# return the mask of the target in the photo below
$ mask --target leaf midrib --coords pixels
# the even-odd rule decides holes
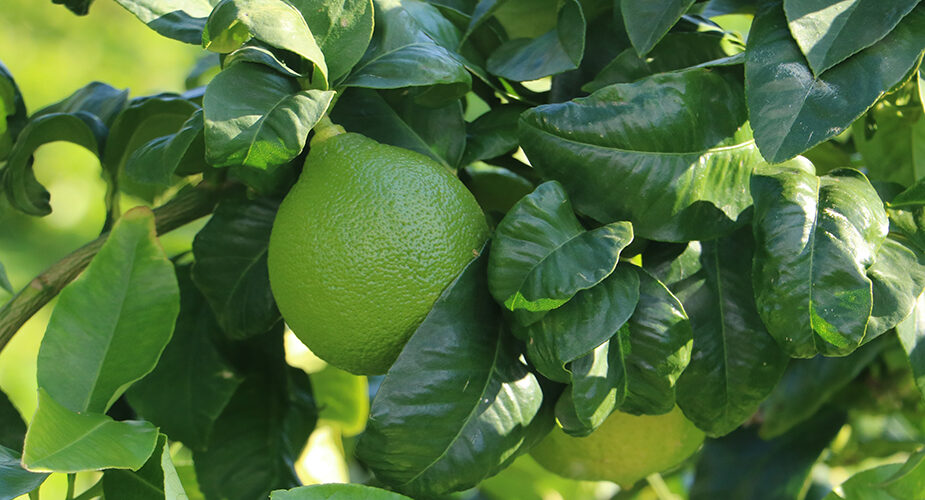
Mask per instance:
[[[631,154],[642,154],[656,156],[688,156],[697,155],[702,156],[738,150],[754,146],[756,140],[752,139],[734,145],[715,148],[709,148],[700,151],[682,152],[668,152],[637,150],[622,148],[614,146],[607,146],[584,142],[559,135],[540,127],[531,124],[530,127],[539,132],[553,137],[562,141],[580,145],[585,147],[602,149]]]

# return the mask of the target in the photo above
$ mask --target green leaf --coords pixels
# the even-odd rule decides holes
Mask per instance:
[[[488,270],[488,281],[492,296],[511,311],[522,309],[534,312],[551,310],[564,304],[579,291],[592,287],[613,272],[622,251],[633,239],[633,227],[627,222],[618,222],[590,231],[584,230],[573,213],[571,205],[561,185],[555,181],[542,184],[535,191],[518,202],[499,224],[494,236]]]
[[[528,81],[577,69],[581,63],[585,48],[586,21],[580,3],[576,0],[565,0],[558,13],[556,28],[534,39],[520,38],[506,42],[493,52],[486,62],[488,72],[513,81]]]
[[[850,382],[869,364],[877,357],[883,348],[883,342],[874,342],[861,347],[848,357],[828,358],[820,356],[806,360],[792,360],[777,386],[762,405],[763,420],[760,432],[762,438],[767,439],[782,435],[797,425],[813,416],[821,407]]]
[[[135,500],[187,500],[187,495],[183,488],[170,456],[170,448],[167,442],[167,437],[160,433],[154,452],[145,464],[136,471],[130,471],[117,469],[105,471],[102,478],[103,494],[109,498],[123,498]]]
[[[897,335],[908,358],[916,385],[925,397],[925,294],[918,296],[911,314],[896,326]]]
[[[9,280],[2,262],[0,262],[0,290],[3,290],[10,294],[14,294],[14,290]]]
[[[729,236],[700,244],[700,271],[670,287],[683,303],[685,310],[690,317],[694,341],[690,364],[679,378],[677,392],[678,404],[691,421],[710,436],[721,436],[730,433],[751,417],[775,386],[786,368],[788,358],[764,328],[755,305],[751,274],[753,243],[749,228],[744,228]]]
[[[222,0],[214,7],[206,23],[202,36],[202,44],[205,49],[220,53],[229,53],[239,48],[252,37],[271,46],[292,52],[313,63],[318,73],[313,76],[312,80],[316,87],[327,88],[328,72],[323,54],[300,11],[283,0]]]
[[[292,488],[300,485],[293,466],[314,427],[317,415],[308,378],[305,373],[285,365],[281,327],[266,334],[226,347],[235,359],[235,369],[246,376],[214,426],[205,450],[193,453],[196,473],[201,490],[207,498],[222,498],[228,500],[250,500],[267,497],[271,491],[282,488]]]
[[[213,425],[241,383],[241,379],[223,358],[217,349],[213,340],[223,335],[207,302],[189,277],[189,267],[178,267],[177,276],[181,297],[180,311],[173,336],[153,371],[132,386],[126,395],[131,406],[142,416],[156,425],[173,440],[179,441],[192,450],[203,450],[207,444]]]
[[[201,109],[193,113],[180,127],[176,132],[156,138],[135,149],[125,161],[124,171],[128,180],[136,183],[161,187],[169,187],[172,183],[173,175],[189,175],[204,171],[208,166],[205,161],[204,130],[203,113]]]
[[[75,412],[105,412],[128,387],[154,369],[161,354],[171,337],[179,308],[179,291],[173,268],[156,238],[154,217],[150,209],[139,207],[124,214],[118,221],[101,249],[79,279],[66,287],[61,293],[39,350],[37,374],[38,385],[63,406]]]
[[[492,166],[482,163],[472,163],[460,171],[460,178],[475,197],[489,221],[490,226],[495,227],[516,202],[533,191],[536,187],[530,180],[505,168]]]
[[[823,177],[815,176],[807,162],[802,168],[771,168],[752,177],[751,188],[755,206],[753,227],[756,244],[753,275],[758,310],[769,332],[791,357],[811,357],[818,353],[829,356],[845,355],[857,348],[865,338],[872,309],[872,284],[867,272],[888,232],[888,223],[882,202],[864,175],[857,171],[848,169],[836,170]]]
[[[872,312],[864,342],[868,342],[897,325],[912,312],[918,297],[925,288],[925,255],[913,246],[903,240],[887,238],[877,254],[874,264],[868,269],[867,274],[872,282],[873,305]]]
[[[843,415],[830,410],[821,413],[811,420],[783,435],[771,440],[762,440],[752,428],[742,428],[720,439],[706,441],[696,469],[694,483],[690,491],[690,500],[738,499],[763,500],[798,499],[813,465],[841,428],[845,420]]]
[[[343,97],[332,111],[332,119],[349,131],[360,133],[379,142],[412,150],[426,155],[453,170],[458,165],[466,145],[465,122],[461,103],[457,101],[437,108],[426,107],[416,104],[413,97],[392,93],[379,92],[370,89],[352,88],[345,91]]]
[[[355,499],[372,500],[410,500],[409,497],[385,490],[357,484],[322,484],[320,485],[305,486],[285,491],[280,489],[271,493],[270,500],[351,500]]]
[[[34,119],[44,115],[60,113],[69,114],[86,113],[95,117],[106,127],[110,127],[115,119],[127,103],[129,90],[119,90],[107,84],[99,82],[91,82],[61,101],[45,107],[34,113],[31,118]]]
[[[784,0],[783,5],[787,17],[790,32],[816,75],[820,74],[858,52],[882,39],[918,4],[920,0],[903,0],[884,3],[877,0],[851,0],[847,1],[817,0]]]
[[[921,500],[925,499],[925,450],[920,450],[910,456],[906,463],[889,478],[879,486],[898,499]]]
[[[13,500],[19,496],[27,494],[40,486],[49,475],[30,472],[22,468],[20,453],[0,445],[0,500]]]
[[[791,37],[780,1],[768,1],[763,4],[756,16],[749,36],[745,86],[749,110],[756,141],[765,159],[772,163],[785,161],[840,133],[887,91],[904,78],[917,63],[925,45],[925,8],[914,9],[885,38],[820,75],[814,76],[795,41]]]
[[[734,229],[740,216],[752,202],[747,185],[753,170],[763,164],[745,123],[746,111],[740,85],[712,71],[699,69],[682,72],[656,75],[636,83],[607,86],[589,96],[564,103],[540,106],[523,113],[520,124],[521,144],[534,167],[547,179],[555,179],[563,184],[578,211],[603,223],[630,219],[637,237],[667,241],[683,241],[714,238]]]
[[[202,34],[208,17],[218,0],[114,0],[119,4],[160,35],[186,43],[197,45],[202,44]]]
[[[342,85],[348,86],[381,89],[412,87],[422,87],[414,92],[417,103],[436,107],[443,106],[463,96],[471,87],[471,79],[464,59],[455,51],[460,42],[460,31],[433,6],[418,0],[374,0],[376,16],[376,29],[368,50],[360,62]]]
[[[694,4],[694,0],[620,0],[620,9],[627,34],[633,46],[640,57],[645,56],[678,21],[685,12]]]
[[[4,393],[0,390],[0,446],[16,450],[22,450],[26,427],[18,411],[12,404]]]
[[[466,135],[465,152],[460,164],[467,165],[480,160],[486,160],[500,156],[513,151],[518,147],[518,123],[520,114],[528,108],[521,105],[512,103],[493,108],[467,125]]]
[[[192,271],[192,278],[209,302],[224,333],[233,339],[241,339],[266,332],[280,321],[280,315],[270,289],[267,265],[267,253],[269,238],[279,201],[265,198],[250,200],[243,198],[233,198],[221,201],[209,222],[197,235],[193,244],[193,252],[196,259]]]
[[[78,15],[86,15],[93,0],[51,0],[56,4],[62,4],[75,14]]]
[[[369,45],[373,33],[374,13],[372,0],[325,0],[321,2],[314,0],[288,0],[301,12],[325,58],[329,73],[328,78],[333,83],[344,77],[361,58]]]
[[[356,454],[374,473],[378,479],[402,492],[413,496],[434,495],[473,487],[483,479],[498,472],[511,462],[525,443],[531,440],[531,427],[546,423],[537,417],[543,397],[538,381],[517,358],[518,354],[508,337],[501,335],[499,311],[486,291],[485,273],[488,259],[483,251],[444,292],[390,369],[373,402],[367,430],[360,439]]]
[[[845,494],[840,496],[835,490],[823,499],[825,500],[900,500],[883,490],[882,484],[901,471],[902,464],[889,464],[866,470],[856,474],[840,485],[839,489]],[[911,500],[916,497],[904,497],[903,500]]]
[[[75,413],[55,401],[41,386],[38,393],[38,407],[26,435],[22,463],[28,470],[38,472],[66,472],[70,473],[93,469],[118,468],[137,470],[141,468],[154,451],[158,438],[157,429],[146,421],[116,421],[105,415],[97,413]]]
[[[912,98],[911,87],[900,99],[895,97],[882,100],[869,110],[863,119],[856,120],[851,128],[853,142],[861,156],[871,179],[895,182],[908,186],[912,184],[918,179],[925,177],[925,114],[917,99]]]
[[[209,164],[219,167],[242,165],[263,169],[287,163],[301,153],[309,132],[325,113],[334,95],[333,91],[301,90],[297,82],[261,65],[243,62],[225,69],[208,84],[203,100],[206,154]]]
[[[320,371],[311,374],[310,379],[312,390],[319,408],[319,421],[337,424],[344,437],[351,437],[360,434],[365,428],[369,412],[369,385],[366,377],[355,375],[330,365]]]
[[[27,113],[22,95],[12,76],[7,68],[0,61],[0,161],[4,160],[9,154],[13,144],[22,129],[28,121]]]

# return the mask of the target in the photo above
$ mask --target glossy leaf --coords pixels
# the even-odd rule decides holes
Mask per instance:
[[[44,389],[39,387],[38,407],[26,435],[22,463],[28,470],[38,472],[76,472],[93,469],[116,468],[137,470],[141,468],[154,451],[158,436],[157,429],[146,421],[116,421],[105,415],[97,413],[75,413],[55,401]]]
[[[214,6],[220,0],[115,0],[119,4],[160,35],[186,43],[197,45],[202,44],[202,34],[206,21]]]
[[[209,222],[197,235],[193,244],[193,252],[196,259],[192,272],[192,278],[210,304],[224,333],[233,339],[241,339],[266,332],[280,321],[280,315],[270,289],[267,265],[267,252],[270,233],[279,203],[278,200],[263,198],[253,200],[241,199],[227,199],[220,203]]]
[[[285,366],[281,332],[280,327],[271,332],[227,347],[233,355],[235,369],[246,377],[214,425],[205,450],[193,454],[196,474],[201,489],[207,498],[223,498],[229,500],[250,500],[267,497],[274,489],[297,487],[300,483],[294,469],[294,464],[314,427],[317,415],[307,376],[302,371]]]
[[[134,149],[126,160],[125,167],[126,177],[136,183],[165,187],[169,186],[172,182],[173,175],[187,175],[201,172],[208,167],[205,161],[203,112],[197,109],[180,127],[176,132],[156,138]]]
[[[347,86],[383,89],[418,87],[415,97],[418,103],[430,106],[444,106],[464,95],[471,88],[471,78],[466,68],[466,61],[455,51],[459,44],[461,35],[458,29],[433,6],[419,0],[374,0],[376,15],[374,36],[367,52],[343,84]]]
[[[699,69],[684,72],[656,75],[633,84],[612,85],[583,98],[564,103],[539,106],[521,114],[521,144],[534,167],[546,178],[555,179],[563,184],[578,211],[603,223],[619,220],[630,220],[638,237],[666,241],[683,241],[714,238],[734,229],[741,214],[752,203],[747,184],[753,170],[763,163],[745,125],[745,108],[740,86],[712,71]]]
[[[124,214],[115,225],[107,240],[81,278],[66,287],[61,293],[39,350],[37,374],[38,385],[63,406],[74,412],[104,413],[128,387],[154,369],[161,354],[171,337],[179,308],[179,291],[173,268],[156,238],[154,217],[150,209],[139,207]]]
[[[720,436],[730,433],[751,417],[775,386],[786,368],[788,358],[765,329],[756,309],[752,287],[751,272],[753,245],[750,231],[746,228],[724,238],[702,243],[699,261],[702,267],[699,272],[670,286],[682,302],[685,310],[690,317],[694,341],[690,364],[680,376],[677,391],[678,404],[691,421],[710,436]]]
[[[104,471],[102,481],[103,493],[109,498],[130,498],[134,500],[188,500],[170,456],[170,449],[165,434],[160,434],[154,452],[145,464],[136,471],[130,471],[117,469]]]
[[[612,338],[629,319],[636,307],[640,294],[640,279],[634,267],[620,265],[609,276],[593,287],[578,292],[569,302],[543,316],[540,320],[525,327],[514,325],[515,334],[527,343],[527,356],[540,373],[550,379],[566,383],[570,381],[569,372],[574,376],[576,370],[585,374],[598,356],[589,354]],[[573,361],[583,366],[571,366],[566,371],[566,365]],[[608,356],[606,348],[598,355]],[[581,362],[575,361],[590,356]]]
[[[188,266],[176,269],[181,297],[180,311],[173,336],[154,370],[144,378],[133,385],[126,395],[132,407],[143,417],[156,425],[173,440],[180,441],[191,450],[203,450],[207,444],[213,425],[241,383],[241,379],[219,353],[213,339],[220,338],[223,334],[215,319],[208,303],[190,279]]]
[[[517,203],[499,224],[494,236],[488,270],[488,281],[491,293],[495,300],[512,311],[520,309],[536,312],[551,310],[567,302],[579,291],[592,287],[613,272],[622,251],[633,239],[633,227],[625,222],[614,223],[588,232],[579,224],[561,184],[548,181]]]
[[[872,45],[884,37],[918,4],[920,0],[903,0],[884,3],[876,0],[851,0],[847,2],[828,0],[784,0],[783,5],[787,17],[790,32],[816,75],[820,74],[863,49]]]
[[[750,32],[746,65],[746,92],[750,116],[755,133],[755,139],[762,154],[770,163],[777,163],[789,159],[840,133],[879,98],[901,80],[918,61],[925,41],[925,8],[915,9],[900,22],[892,32],[874,45],[858,53],[821,75],[814,76],[797,44],[791,37],[780,1],[768,1],[761,5]]]
[[[542,422],[537,417],[543,397],[538,381],[517,358],[518,354],[506,337],[501,334],[499,311],[486,292],[485,271],[488,257],[477,257],[444,292],[410,340],[386,376],[373,402],[367,430],[358,443],[357,456],[383,482],[414,497],[439,494],[473,487],[483,479],[496,473],[512,461],[523,444],[530,439],[530,427]]]
[[[845,420],[845,416],[830,410],[821,413],[811,420],[783,435],[771,440],[762,440],[752,428],[742,428],[722,438],[706,442],[696,469],[694,483],[690,491],[690,500],[711,500],[721,498],[747,498],[751,500],[772,500],[798,498],[813,465],[841,428]]]
[[[925,397],[925,294],[918,296],[911,314],[896,326],[897,335],[907,356],[912,371],[912,375],[919,390]]]
[[[0,500],[13,500],[19,496],[27,494],[40,486],[49,475],[30,472],[22,468],[20,453],[1,445],[0,445]]]
[[[252,37],[271,46],[292,52],[313,63],[318,73],[311,78],[318,88],[326,88],[328,72],[323,54],[300,11],[284,0],[221,0],[211,12],[202,35],[203,48],[220,53],[229,53],[237,49]]]
[[[310,379],[312,389],[319,411],[319,422],[337,425],[344,437],[350,437],[360,434],[365,428],[369,412],[369,385],[366,377],[355,375],[330,365],[318,372],[311,374]]]
[[[368,46],[373,33],[374,13],[372,0],[327,0],[320,2],[313,0],[289,0],[291,4],[300,10],[325,58],[329,73],[328,78],[332,83],[347,75],[353,66],[360,60]]]
[[[813,416],[835,394],[855,378],[866,366],[872,362],[883,349],[883,342],[874,342],[861,347],[850,356],[838,358],[828,358],[819,356],[806,360],[792,360],[777,386],[762,406],[763,421],[760,433],[763,438],[768,439],[782,435],[797,425]]]
[[[357,484],[322,484],[295,488],[287,491],[279,490],[272,492],[269,500],[351,500],[355,499],[372,500],[410,500],[409,497],[385,490]]]
[[[492,166],[482,163],[473,163],[460,171],[460,178],[475,197],[489,221],[490,226],[496,226],[506,214],[519,200],[533,191],[535,187],[530,180],[505,168]]]
[[[518,146],[518,120],[521,113],[527,109],[523,106],[515,104],[508,104],[493,108],[472,122],[467,125],[465,151],[460,165],[467,165],[480,160],[486,160],[500,156],[515,150]]]
[[[26,123],[28,119],[23,97],[9,70],[0,61],[0,160],[6,159],[16,138]]]
[[[520,38],[508,41],[493,52],[486,62],[486,69],[493,74],[514,81],[529,81],[575,69],[581,64],[585,47],[586,23],[580,3],[576,0],[565,0],[558,13],[556,28],[534,39]]]
[[[627,34],[637,53],[641,56],[645,56],[678,21],[681,17],[693,4],[695,0],[620,0],[620,9]]]
[[[334,95],[333,91],[301,90],[297,82],[261,65],[241,62],[225,69],[208,84],[203,101],[205,128],[206,158],[211,165],[219,167],[241,165],[264,169],[287,163],[301,153],[309,132],[325,113]]]
[[[872,280],[873,303],[872,312],[864,342],[868,342],[897,325],[912,312],[917,299],[925,287],[925,255],[912,245],[901,240],[889,238],[884,241],[877,255],[874,263],[868,270],[867,275]]]
[[[94,116],[107,128],[111,126],[114,120],[128,102],[128,89],[120,90],[102,82],[91,82],[73,93],[65,99],[45,107],[34,113],[30,119],[34,119],[45,115],[61,113],[66,114],[80,114],[84,113]]]
[[[849,354],[865,339],[873,305],[872,284],[866,273],[888,232],[888,223],[882,202],[864,175],[854,170],[837,170],[826,176],[816,177],[807,162],[802,168],[778,168],[765,171],[752,177],[751,189],[755,202],[753,227],[756,245],[753,277],[758,311],[769,332],[791,357],[811,357],[818,353],[831,356]]]
[[[412,150],[426,155],[446,166],[455,170],[466,146],[465,123],[461,102],[455,102],[437,108],[425,107],[416,104],[414,98],[393,93],[383,93],[370,89],[355,88],[346,90],[343,97],[332,111],[332,119],[349,131],[360,133],[379,142]]]
[[[4,393],[0,390],[0,446],[15,450],[21,450],[23,446],[24,435],[26,431],[26,427],[18,411],[12,404]]]

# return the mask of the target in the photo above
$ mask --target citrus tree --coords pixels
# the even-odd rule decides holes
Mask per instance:
[[[51,472],[68,475],[66,498],[278,500],[436,498],[509,499],[551,498],[925,499],[925,191],[925,140],[925,3],[902,0],[115,0],[159,35],[205,49],[183,92],[141,96],[95,81],[45,109],[29,110],[10,72],[0,66],[0,207],[40,217],[50,214],[53,201],[34,173],[34,151],[47,142],[70,141],[97,155],[107,188],[102,233],[15,291],[0,266],[0,284],[11,296],[0,309],[0,350],[43,305],[58,299],[37,358],[37,411],[24,419],[0,393],[0,500],[47,497],[41,486]],[[187,251],[167,254],[158,236],[207,217]],[[79,15],[92,14],[91,0],[54,0]],[[301,485],[327,481],[312,463],[355,484]]]

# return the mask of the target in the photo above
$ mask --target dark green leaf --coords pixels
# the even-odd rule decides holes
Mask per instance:
[[[773,164],[789,159],[842,132],[883,94],[904,78],[919,59],[925,42],[925,8],[917,8],[904,18],[889,35],[821,75],[814,76],[797,44],[791,37],[780,0],[765,2],[756,16],[749,36],[746,66],[746,95],[756,141],[764,157]]]
[[[812,359],[791,361],[780,382],[762,406],[763,422],[761,428],[761,436],[766,439],[782,435],[797,425],[811,417],[836,393],[850,382],[869,364],[873,361],[882,350],[883,342],[874,342],[861,347],[850,356],[838,358],[829,358],[818,356]]]
[[[457,101],[441,107],[433,108],[418,105],[413,98],[393,93],[386,94],[369,89],[356,88],[346,90],[343,97],[332,111],[332,119],[349,131],[360,133],[379,142],[412,150],[426,155],[450,168],[457,168],[466,145],[465,124],[461,102]]]
[[[640,277],[632,266],[620,265],[607,277],[595,286],[578,292],[569,302],[545,315],[539,320],[526,327],[515,325],[514,330],[516,335],[527,343],[527,357],[545,377],[565,383],[569,382],[569,370],[574,375],[576,370],[586,374],[592,367],[587,364],[597,357],[592,352],[617,334],[633,313],[639,300]],[[598,354],[606,359],[608,352],[606,348]],[[566,370],[566,364],[575,361],[579,366],[573,365]],[[579,358],[588,358],[578,363]]]
[[[411,500],[407,497],[393,492],[357,484],[320,484],[322,485],[305,486],[286,491],[281,490],[273,491],[269,500],[398,500]]]
[[[16,138],[28,120],[23,97],[12,76],[4,65],[0,61],[0,161],[6,159]]]
[[[762,440],[752,428],[742,428],[722,438],[706,442],[695,473],[695,480],[690,493],[690,500],[740,499],[759,500],[778,500],[798,498],[813,465],[844,424],[844,415],[830,411],[825,411],[784,435],[769,441]]]
[[[346,76],[354,65],[360,60],[368,46],[373,33],[374,10],[372,0],[325,0],[321,2],[314,0],[289,0],[290,3],[300,10],[325,58],[328,68],[328,78],[333,83]]]
[[[755,305],[751,275],[753,240],[747,227],[727,237],[702,243],[700,257],[701,271],[671,287],[681,300],[690,319],[694,338],[691,362],[679,378],[677,392],[678,404],[690,420],[710,436],[721,436],[733,431],[751,417],[775,386],[786,368],[788,359],[764,328]]]
[[[160,434],[154,452],[145,464],[136,471],[132,471],[116,469],[105,471],[102,479],[103,493],[108,498],[122,498],[136,500],[184,500],[188,499],[170,457],[170,449],[165,435]]]
[[[864,342],[868,342],[895,326],[911,313],[918,297],[925,288],[925,254],[903,240],[887,238],[877,254],[874,264],[868,269],[867,274],[872,282],[873,305],[872,312]]]
[[[925,294],[918,297],[910,315],[896,326],[897,335],[907,355],[915,382],[920,391],[925,397]]]
[[[304,18],[299,10],[283,0],[221,0],[213,9],[206,23],[202,38],[203,48],[220,53],[231,53],[252,37],[271,46],[292,52],[313,63],[317,72],[312,79],[317,88],[327,88],[327,69],[324,56]]]
[[[496,226],[517,201],[533,191],[535,187],[531,181],[505,168],[497,167],[481,163],[477,163],[466,166],[461,172],[460,178],[475,197],[488,219],[491,226]]]
[[[13,295],[14,291],[12,285],[9,280],[4,267],[2,263],[0,263],[0,290],[3,290]]]
[[[621,252],[633,239],[633,227],[627,222],[618,222],[590,231],[584,230],[572,211],[571,205],[561,185],[555,181],[542,184],[531,194],[525,197],[515,205],[500,223],[493,238],[488,277],[491,293],[498,302],[513,311],[520,309],[536,312],[551,310],[569,301],[577,292],[594,286],[613,272]]]
[[[269,333],[229,347],[236,361],[236,369],[247,376],[213,427],[206,450],[194,453],[195,470],[201,490],[209,498],[221,498],[229,500],[250,500],[267,497],[271,491],[282,488],[292,488],[300,485],[293,466],[313,429],[317,415],[308,378],[304,372],[285,366],[281,332],[281,327]]]
[[[641,57],[631,48],[623,51],[605,67],[601,71],[593,80],[583,85],[582,90],[590,93],[615,83],[630,83],[654,74],[678,70],[691,67],[730,56],[740,52],[739,46],[726,34],[717,31],[669,33],[645,57]]]
[[[376,15],[374,36],[366,54],[343,84],[348,86],[384,89],[411,87],[423,87],[415,97],[417,102],[430,106],[443,106],[461,97],[471,88],[471,80],[464,59],[454,51],[459,46],[461,34],[458,29],[433,6],[419,0],[374,0]]]
[[[638,237],[668,241],[683,241],[714,238],[735,229],[740,215],[752,202],[747,185],[753,169],[763,164],[745,123],[746,113],[740,85],[709,70],[699,69],[682,72],[656,75],[636,83],[607,86],[588,97],[564,103],[539,106],[521,114],[521,144],[533,165],[544,177],[558,180],[565,186],[578,211],[604,223],[620,220],[630,220]]]
[[[125,174],[128,179],[137,183],[162,187],[166,187],[172,184],[173,175],[188,175],[201,172],[208,167],[205,161],[203,112],[197,109],[180,127],[178,131],[152,140],[132,151],[125,164]]]
[[[218,0],[116,0],[121,6],[133,14],[150,28],[163,36],[187,43],[197,45],[202,44],[202,34],[207,18]]]
[[[678,21],[685,12],[694,4],[694,0],[620,0],[620,10],[629,39],[640,57],[645,56]]]
[[[830,0],[784,0],[783,6],[787,17],[790,32],[816,75],[820,74],[863,49],[872,45],[884,37],[918,4],[920,0],[902,0],[887,2],[876,0],[855,0],[837,2]]]
[[[39,350],[37,374],[38,385],[63,406],[75,412],[105,412],[128,387],[154,369],[161,354],[171,337],[179,308],[179,290],[172,266],[156,238],[154,217],[150,209],[139,207],[124,214],[115,225],[106,242],[79,279],[66,287],[61,293]]]
[[[908,186],[912,184],[918,179],[925,177],[925,113],[917,99],[912,98],[911,87],[905,92],[901,92],[903,99],[889,98],[882,100],[869,110],[863,118],[855,121],[851,128],[853,142],[861,156],[871,179],[895,182]]]
[[[373,402],[367,430],[358,443],[357,455],[382,481],[412,496],[431,495],[469,488],[502,469],[514,459],[523,445],[532,440],[530,428],[543,423],[537,416],[543,397],[538,381],[517,358],[518,354],[507,337],[501,334],[499,311],[486,290],[485,273],[488,259],[483,251],[444,292],[390,369]]]
[[[218,321],[226,335],[233,339],[241,339],[266,332],[280,321],[280,315],[271,292],[267,266],[267,252],[270,233],[279,201],[265,198],[253,200],[241,199],[227,199],[220,203],[209,222],[197,235],[193,244],[193,252],[196,259],[192,272],[192,278],[212,307]]]
[[[119,468],[136,470],[143,466],[154,450],[158,437],[157,429],[146,421],[115,421],[106,415],[95,413],[75,413],[55,401],[41,386],[38,392],[38,407],[26,435],[22,463],[29,470],[39,472],[76,472],[93,469]]]
[[[23,446],[23,442],[26,430],[26,427],[18,411],[12,404],[4,393],[0,390],[0,446],[16,450],[21,450]]]
[[[822,177],[815,176],[808,162],[800,168],[772,168],[753,176],[751,186],[755,207],[753,226],[756,244],[754,263],[755,295],[759,313],[769,332],[791,357],[811,357],[818,353],[826,355],[844,355],[853,351],[865,338],[872,309],[872,283],[866,274],[887,234],[888,222],[881,200],[865,176],[856,170],[842,169]]]
[[[518,104],[508,104],[493,108],[468,125],[466,133],[467,138],[465,152],[460,164],[464,166],[480,160],[485,160],[497,157],[515,150],[518,146],[518,122],[520,114],[528,108]]]
[[[566,0],[559,10],[556,28],[534,39],[518,38],[507,42],[494,51],[487,61],[487,70],[491,73],[513,81],[528,81],[577,69],[581,63],[585,48],[586,21],[580,3],[576,0]]]
[[[128,101],[129,90],[119,90],[104,83],[98,82],[91,82],[63,100],[41,109],[33,114],[32,119],[45,115],[58,113],[69,114],[86,113],[95,117],[107,128],[111,126],[114,120],[122,110]],[[105,139],[105,134],[101,137]]]
[[[222,333],[207,302],[190,279],[188,266],[176,269],[181,296],[180,311],[173,336],[153,371],[131,387],[127,394],[131,406],[142,416],[155,424],[173,440],[181,441],[187,447],[194,450],[205,449],[214,423],[230,400],[241,380],[217,351],[212,339],[221,337]]]
[[[333,91],[301,90],[297,82],[262,65],[242,62],[225,69],[208,84],[203,101],[205,133],[206,155],[209,164],[219,167],[241,165],[264,169],[287,163],[301,153],[309,131],[322,118],[334,95]]]
[[[754,14],[756,0],[709,0],[700,14],[706,17],[713,17],[730,14]]]
[[[27,494],[40,486],[48,476],[48,474],[39,474],[30,472],[22,468],[20,453],[0,445],[0,500],[13,500],[19,496]]]
[[[86,15],[93,0],[53,0],[53,3],[58,4],[62,4],[75,14],[78,15]]]

